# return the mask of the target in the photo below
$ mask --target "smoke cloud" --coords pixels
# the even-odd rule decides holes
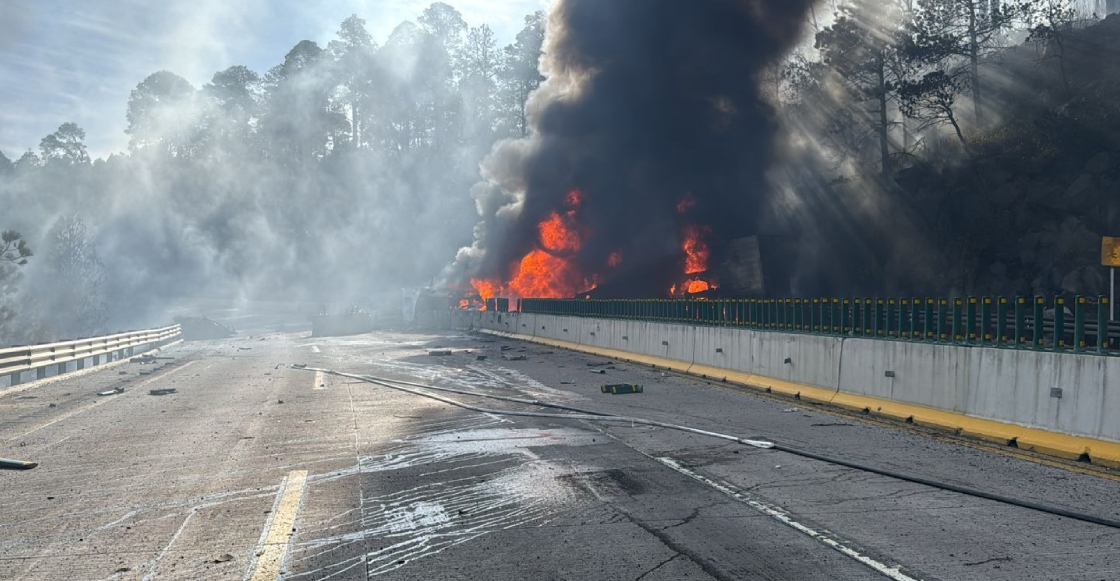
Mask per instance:
[[[798,41],[811,1],[707,0],[698,3],[669,0],[562,0],[553,7],[541,69],[547,79],[530,100],[528,110],[534,132],[528,137],[499,143],[483,163],[483,181],[472,191],[481,219],[473,246],[460,250],[451,272],[452,279],[474,277],[506,281],[515,276],[522,257],[537,250],[562,258],[571,268],[551,268],[548,276],[564,278],[555,286],[582,290],[579,285],[627,279],[628,275],[681,252],[681,232],[691,224],[709,227],[712,244],[763,230],[767,174],[776,154],[777,115],[761,91],[761,75]],[[542,239],[539,225],[556,214],[575,232],[580,244],[557,247]],[[668,287],[674,272],[666,268],[655,288],[631,288],[630,293],[649,296]]]

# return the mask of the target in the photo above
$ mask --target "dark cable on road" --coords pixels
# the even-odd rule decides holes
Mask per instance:
[[[367,375],[352,374],[326,369],[295,365],[295,369],[314,371],[354,379],[429,398],[462,408],[483,413],[571,420],[626,422],[665,428],[727,440],[762,449],[770,449],[823,462],[935,488],[1112,528],[1120,530],[1120,521],[1033,502],[931,479],[867,465],[767,441],[743,438],[680,425],[606,413],[545,402],[539,400],[510,397],[429,385]],[[448,398],[403,386],[409,386],[469,396],[570,411],[574,413],[563,414],[490,409],[474,406]]]

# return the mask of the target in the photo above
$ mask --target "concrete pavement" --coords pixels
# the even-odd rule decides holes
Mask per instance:
[[[295,363],[543,400],[777,441],[874,465],[1120,519],[1115,473],[1084,473],[820,410],[629,365],[589,366],[594,357],[484,337],[379,333],[351,338],[310,339],[299,333],[273,333],[218,342],[181,344],[167,351],[174,360],[158,368],[130,363],[0,396],[0,455],[39,461],[39,469],[0,474],[0,579],[262,579],[360,579],[889,579],[1120,579],[1120,531],[881,477],[794,456],[656,428],[476,413],[374,385],[286,367]],[[600,383],[642,383],[645,394],[602,395]],[[476,398],[468,403],[494,408],[526,408]],[[427,356],[428,347],[451,348],[448,357]],[[148,395],[160,387],[176,389],[171,395]],[[124,393],[97,396],[119,386]]]

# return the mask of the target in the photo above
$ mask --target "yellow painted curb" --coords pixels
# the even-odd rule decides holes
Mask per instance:
[[[1120,443],[1073,435],[1058,433],[994,420],[972,417],[961,413],[844,392],[731,370],[621,351],[582,345],[571,342],[486,330],[482,331],[486,333],[514,339],[540,343],[560,348],[594,354],[607,358],[637,363],[711,379],[732,383],[759,390],[798,398],[805,401],[839,407],[1003,445],[1016,445],[1022,449],[1062,458],[1078,460],[1088,457],[1092,463],[1120,470]]]

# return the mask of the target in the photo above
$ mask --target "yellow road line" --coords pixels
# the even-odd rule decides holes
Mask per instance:
[[[115,396],[110,396],[98,400],[84,407],[71,411],[42,424],[40,424],[19,435],[8,438],[5,442],[10,442],[27,436],[33,433],[108,402],[119,398]],[[197,361],[191,361],[157,376],[154,376],[135,386],[131,389],[140,389],[151,383],[159,380],[188,367]],[[125,394],[130,393],[130,391],[126,391]]]
[[[315,371],[314,377],[313,390],[325,390],[326,388],[325,384],[326,380],[324,374],[320,371]]]
[[[257,558],[250,581],[275,581],[280,575],[291,537],[296,515],[301,502],[308,472],[303,470],[289,472],[283,484],[276,504],[257,553]]]
[[[760,395],[776,394],[798,398],[804,402],[833,407],[838,411],[843,410],[843,414],[872,424],[872,415],[884,420],[896,420],[885,424],[923,435],[931,435],[905,428],[903,422],[911,422],[919,427],[939,428],[961,438],[943,439],[964,445],[1046,465],[1115,480],[1114,474],[1093,468],[1088,469],[994,446],[983,446],[974,440],[979,439],[1005,445],[1014,440],[1025,451],[1074,461],[1088,454],[1093,464],[1110,468],[1120,468],[1120,444],[1086,437],[1061,434],[990,420],[975,418],[952,412],[820,388],[771,378],[616,350],[582,345],[565,341],[483,330],[483,332],[512,339],[544,344],[559,348],[667,369],[695,378],[721,380],[728,386],[736,384],[746,387],[749,393]]]

